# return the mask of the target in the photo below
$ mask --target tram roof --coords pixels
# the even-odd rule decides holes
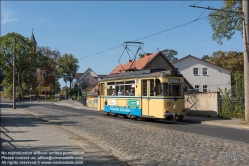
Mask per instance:
[[[124,73],[114,74],[108,75],[103,79],[98,82],[100,82],[112,80],[127,79],[134,78],[138,78],[155,77],[160,77],[162,73],[166,76],[173,76],[172,73],[171,75],[171,70],[163,71],[165,70],[142,70],[138,71],[132,71]],[[178,71],[176,71],[177,73],[178,74],[174,75],[175,76],[182,77],[182,73],[181,75]]]

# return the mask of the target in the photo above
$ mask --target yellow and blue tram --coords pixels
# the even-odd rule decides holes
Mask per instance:
[[[140,70],[142,71],[133,71],[129,72],[110,75],[103,79],[99,81],[98,110],[102,110],[109,115],[121,115],[129,117],[134,117],[138,118],[140,117],[147,118],[164,119],[171,118],[174,120],[183,120],[185,112],[184,95],[184,77],[177,71]]]

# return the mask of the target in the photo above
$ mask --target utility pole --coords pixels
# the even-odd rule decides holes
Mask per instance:
[[[244,53],[244,90],[245,98],[244,96],[245,102],[245,123],[249,123],[249,53],[247,52],[249,52],[248,48],[249,49],[248,45],[249,43],[249,12],[249,4],[248,0],[243,0],[243,5],[242,3],[244,15],[243,26],[243,35]]]
[[[67,80],[66,82],[66,93],[65,97],[66,95],[65,99],[67,100],[67,95],[68,91],[67,84]]]
[[[18,101],[20,101],[20,81],[19,83],[20,79],[20,74],[19,73],[21,72],[18,72]]]
[[[15,73],[15,66],[16,52],[16,38],[14,38],[14,47],[13,62],[13,109],[16,109],[16,88]]]
[[[53,85],[52,87],[52,101],[53,99]]]

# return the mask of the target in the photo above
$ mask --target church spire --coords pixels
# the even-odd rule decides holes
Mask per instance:
[[[33,28],[32,30],[31,40],[36,46],[37,44],[37,43],[34,36],[33,32]]]
[[[32,52],[35,53],[36,53],[37,43],[34,36],[33,32],[33,28],[32,31],[31,40],[33,44]]]

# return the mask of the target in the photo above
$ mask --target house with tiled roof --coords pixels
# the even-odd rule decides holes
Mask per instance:
[[[119,65],[111,71],[110,75],[111,74],[123,73],[125,72],[139,70],[150,70],[154,69],[167,70],[177,70],[175,66],[165,57],[165,55],[160,52],[155,52],[157,53],[149,54],[145,54],[145,56],[141,58],[134,61],[128,61],[127,63]],[[193,87],[185,78],[185,85],[183,85],[189,89],[193,89]]]
[[[225,89],[231,89],[231,71],[204,60],[198,58],[191,55],[189,55],[173,62],[173,64],[180,72],[189,82],[195,89],[198,92],[219,92],[218,88]]]

